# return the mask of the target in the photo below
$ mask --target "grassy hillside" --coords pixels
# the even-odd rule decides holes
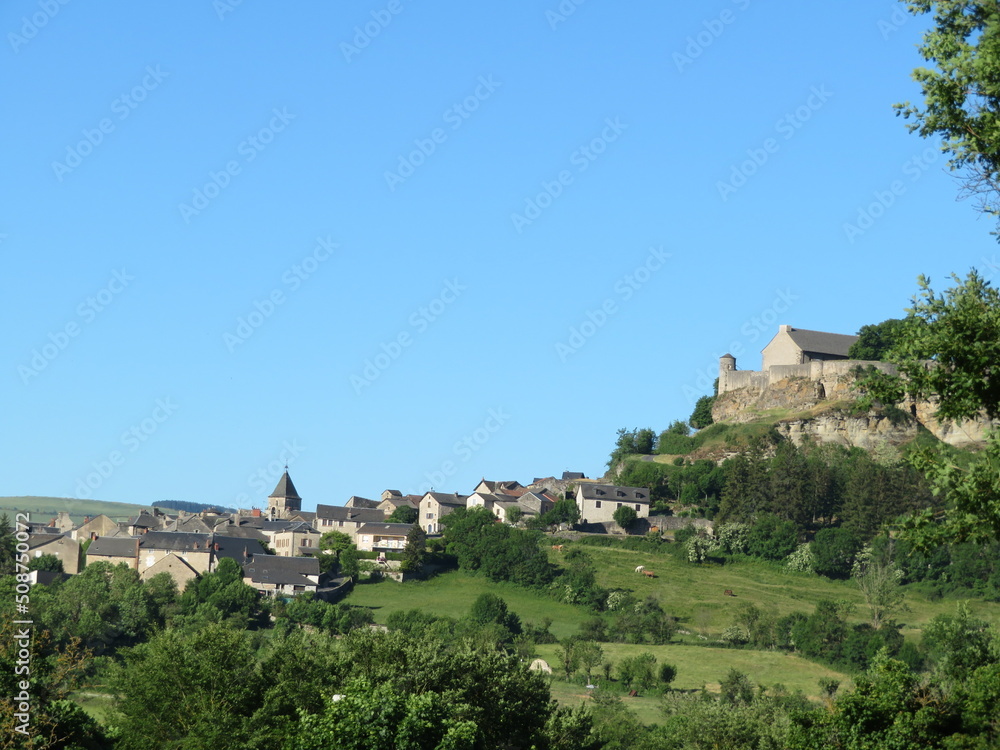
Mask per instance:
[[[630,589],[640,596],[656,596],[667,611],[681,619],[677,642],[662,646],[601,643],[606,659],[616,663],[623,657],[646,651],[678,668],[675,689],[716,691],[731,667],[748,674],[755,684],[782,685],[791,692],[799,690],[813,698],[819,698],[819,678],[830,678],[850,685],[850,677],[803,658],[782,652],[727,649],[709,646],[732,621],[735,609],[743,603],[753,603],[765,612],[780,616],[795,611],[811,613],[822,598],[855,603],[854,622],[864,622],[869,615],[860,594],[851,582],[833,581],[811,574],[790,572],[772,565],[750,562],[719,566],[694,566],[664,555],[580,545],[595,561],[600,586]],[[399,584],[390,581],[358,585],[345,602],[371,608],[377,622],[384,623],[391,612],[413,608],[457,618],[467,615],[475,598],[486,591],[500,595],[522,620],[540,623],[545,616],[552,619],[550,630],[559,639],[578,633],[581,623],[595,615],[582,607],[560,603],[545,594],[452,571],[426,581]],[[930,601],[912,591],[906,597],[907,610],[899,615],[905,638],[918,642],[922,627],[937,614],[954,614],[958,603],[953,600]],[[624,699],[646,724],[659,721],[659,698],[653,695]],[[552,695],[568,706],[588,699],[585,687],[553,678]],[[973,616],[1000,624],[1000,605],[981,601],[969,602]],[[558,670],[558,644],[538,645],[537,653]],[[657,573],[652,580],[633,571],[640,563]],[[550,551],[552,561],[560,564],[564,552]],[[725,596],[725,590],[732,590],[736,596]]]
[[[43,524],[56,517],[59,512],[64,510],[69,512],[72,519],[77,523],[82,522],[85,516],[95,516],[103,513],[116,520],[125,520],[138,514],[144,508],[148,510],[149,506],[94,500],[87,500],[75,498],[65,498],[30,496],[9,496],[0,498],[0,513],[6,512],[13,519],[15,512],[29,512],[33,522]]]

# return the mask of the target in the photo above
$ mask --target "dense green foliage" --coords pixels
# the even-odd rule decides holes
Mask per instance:
[[[848,351],[848,359],[867,361],[881,361],[887,358],[895,347],[901,343],[906,322],[900,319],[889,319],[880,323],[862,326],[858,333],[858,340],[852,344]]]
[[[402,505],[398,507],[387,517],[386,522],[390,523],[413,524],[417,522],[419,517],[419,513],[418,509],[407,505]]]
[[[933,14],[933,25],[925,32],[919,51],[923,58],[933,64],[933,68],[920,67],[914,71],[913,78],[920,86],[924,101],[922,107],[907,102],[896,106],[896,113],[912,121],[908,126],[911,131],[940,142],[942,150],[949,156],[949,168],[965,175],[963,185],[966,192],[980,198],[982,211],[995,216],[999,214],[1000,168],[997,134],[1000,130],[1000,10],[995,3],[987,0],[908,0],[907,7],[913,15]]]
[[[509,581],[528,586],[539,586],[552,582],[554,571],[540,545],[541,536],[538,532],[517,529],[499,521],[493,513],[483,508],[458,508],[441,520],[445,528],[444,535],[448,553],[456,556],[460,569],[478,573],[494,581]]]

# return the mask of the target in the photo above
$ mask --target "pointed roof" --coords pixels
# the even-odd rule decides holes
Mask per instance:
[[[282,476],[274,490],[269,497],[286,498],[293,498],[301,500],[291,480],[286,467]]]

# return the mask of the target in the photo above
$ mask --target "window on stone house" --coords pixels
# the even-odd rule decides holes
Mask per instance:
[[[640,504],[636,504],[635,507],[635,509],[637,512],[641,510],[641,508]]]
[[[621,508],[622,507],[622,503],[620,502],[618,503],[617,504],[617,508]]]
[[[601,508],[601,501],[597,500],[599,501],[595,501],[595,508]]]

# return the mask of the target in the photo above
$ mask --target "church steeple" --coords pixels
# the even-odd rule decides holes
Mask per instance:
[[[268,507],[277,511],[278,515],[285,516],[292,512],[296,512],[301,510],[301,498],[297,492],[289,475],[286,464],[284,473],[278,482],[274,490],[268,498]]]

